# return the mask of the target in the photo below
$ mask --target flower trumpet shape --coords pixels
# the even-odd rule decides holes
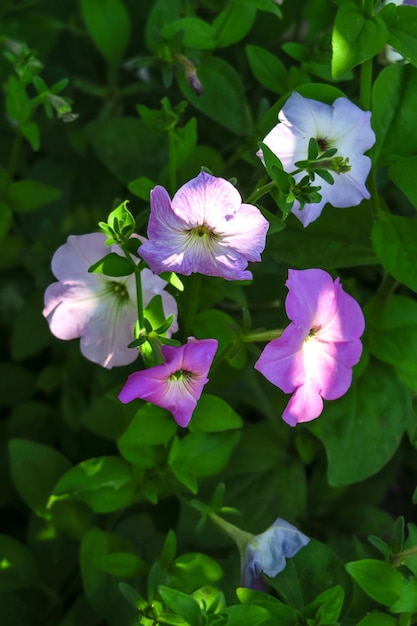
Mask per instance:
[[[162,351],[165,363],[131,374],[119,395],[119,400],[124,403],[128,403],[135,399],[140,399],[148,401],[171,412],[179,426],[186,427],[190,421],[194,410],[201,395],[204,386],[208,381],[207,375],[212,363],[218,344],[216,339],[204,339],[200,340],[190,337],[185,345],[179,347],[163,346]]]
[[[107,254],[113,252],[123,255],[119,245],[105,246],[106,236],[102,233],[92,233],[79,236],[70,236],[65,244],[56,251],[52,260],[52,271],[59,281],[50,285],[45,292],[45,306],[43,313],[49,324],[51,332],[57,337],[64,340],[79,338],[81,351],[86,358],[107,368],[129,364],[137,358],[138,351],[127,347],[134,339],[134,329],[137,319],[137,303],[135,279],[134,275],[120,278],[106,276],[99,273],[89,273],[88,268]],[[141,271],[143,306],[147,306],[154,296],[161,295],[164,312],[167,317],[172,314],[175,319],[168,332],[170,335],[177,330],[177,306],[175,298],[163,290],[167,283],[147,269]]]
[[[202,172],[195,178],[183,185],[171,200],[165,188],[157,186],[151,191],[150,204],[151,210],[147,233],[148,239],[139,247],[139,253],[155,274],[170,271],[186,275],[197,273],[222,277],[228,280],[247,280],[252,278],[251,272],[246,270],[249,261],[261,261],[260,254],[264,248],[268,223],[257,207],[249,204],[243,204],[239,192],[231,183],[222,178],[218,178]]]
[[[323,399],[332,400],[340,397],[347,391],[351,383],[353,366],[359,361],[362,351],[361,336],[364,330],[364,318],[360,307],[353,297],[345,293],[337,278],[334,282],[328,272],[318,269],[298,270],[290,270],[286,284],[289,290],[286,300],[286,312],[291,322],[280,337],[271,341],[264,349],[255,366],[267,379],[286,393],[294,393],[281,417],[291,426],[317,418],[323,410]]]
[[[264,533],[255,536],[248,542],[242,555],[242,577],[241,586],[259,590],[263,590],[262,572],[272,578],[282,571],[283,571],[286,565],[286,558],[290,558],[294,556],[298,553],[300,549],[308,544],[309,538],[301,532],[294,526],[285,520],[278,518]]]
[[[358,205],[362,200],[370,197],[365,185],[371,166],[371,159],[363,154],[375,144],[375,136],[370,124],[371,113],[360,109],[346,98],[339,98],[331,105],[303,97],[297,93],[293,93],[287,101],[279,114],[279,122],[270,132],[263,141],[281,161],[285,172],[292,173],[298,168],[294,163],[308,159],[308,144],[312,137],[316,140],[321,154],[330,149],[336,149],[335,157],[348,158],[346,172],[332,172],[334,184],[317,177],[313,184],[321,186],[320,192],[322,199],[317,203],[306,203],[302,209],[299,202],[295,200],[292,211],[305,227],[319,217],[326,203],[342,208]],[[305,175],[303,171],[294,175],[296,182],[300,181]],[[262,159],[262,151],[256,154]]]

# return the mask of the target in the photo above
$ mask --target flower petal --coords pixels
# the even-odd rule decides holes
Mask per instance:
[[[227,218],[231,219],[239,209],[241,205],[241,196],[235,187],[229,182],[222,178],[212,176],[205,172],[201,172],[197,177],[189,181],[178,190],[172,201],[172,207],[174,212],[179,218],[193,226],[204,225],[212,229],[216,229],[218,223]]]
[[[306,379],[305,383],[296,389],[289,401],[282,416],[283,420],[291,426],[295,426],[297,423],[310,421],[318,417],[321,413],[323,409],[323,401],[321,396],[316,387],[311,380]]]
[[[289,318],[297,325],[308,329],[307,336],[309,331],[313,328],[317,329],[327,325],[328,321],[334,318],[337,308],[337,304],[333,280],[329,274],[323,270],[314,268],[305,270],[289,270],[286,285],[289,291],[285,303],[286,311]]]
[[[305,339],[309,329],[290,324],[279,338],[274,340],[267,344],[258,360],[254,365],[255,369],[261,372],[267,379],[286,393],[290,393],[303,383],[305,376],[302,348]]]

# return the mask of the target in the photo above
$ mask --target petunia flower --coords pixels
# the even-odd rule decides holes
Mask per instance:
[[[262,577],[262,572],[273,579],[279,573],[283,571],[286,565],[286,558],[290,558],[296,555],[300,549],[308,544],[309,538],[301,532],[294,526],[285,520],[278,518],[266,531],[259,535],[254,536],[247,544],[242,556],[242,575],[241,586],[262,591],[264,588]]]
[[[128,403],[135,399],[142,399],[170,411],[179,426],[186,427],[191,420],[192,414],[202,393],[203,387],[209,381],[207,376],[219,343],[214,339],[204,339],[200,340],[190,337],[187,344],[177,347],[163,345],[162,353],[165,360],[163,364],[133,373],[129,377],[118,397],[121,402]]]
[[[170,271],[186,275],[197,273],[213,276],[220,276],[228,280],[245,280],[253,278],[251,272],[246,270],[249,261],[261,261],[260,254],[264,248],[268,223],[257,207],[249,204],[242,204],[241,196],[235,187],[228,181],[203,172],[181,187],[171,201],[166,189],[158,185],[151,191],[150,202],[151,210],[147,233],[148,239],[139,247],[139,253],[155,274]]]
[[[88,268],[107,254],[113,252],[123,255],[119,245],[105,246],[106,236],[102,233],[93,233],[79,236],[69,236],[67,242],[57,249],[52,260],[52,270],[59,282],[52,283],[46,290],[44,300],[46,305],[42,313],[47,319],[51,332],[57,337],[64,340],[79,338],[81,351],[86,358],[107,368],[129,364],[137,358],[138,350],[126,347],[134,340],[134,329],[137,318],[137,304],[135,278],[132,274],[126,277],[111,277],[98,273],[89,273]],[[167,283],[147,269],[143,269],[141,273],[143,305],[147,306],[154,296],[161,295],[165,316],[174,315],[174,322],[168,331],[169,335],[177,330],[177,305],[175,299],[163,289]]]
[[[279,122],[270,132],[263,141],[281,161],[286,172],[291,173],[297,169],[296,162],[307,160],[309,142],[311,138],[315,138],[322,153],[330,149],[337,149],[335,157],[347,158],[350,169],[341,173],[333,172],[334,185],[318,177],[313,183],[321,186],[322,200],[317,203],[306,203],[301,210],[299,201],[295,201],[292,211],[305,227],[319,217],[326,203],[342,208],[358,205],[362,200],[371,197],[364,184],[371,168],[371,159],[363,154],[375,144],[375,135],[370,124],[371,113],[360,109],[346,98],[339,98],[331,105],[304,97],[294,92],[287,101],[279,114]],[[304,171],[293,176],[297,182],[306,175]],[[256,154],[263,160],[262,151]]]
[[[291,322],[280,337],[271,341],[264,349],[255,366],[267,379],[286,393],[294,393],[281,417],[291,426],[317,418],[323,410],[323,399],[332,400],[341,397],[350,387],[352,376],[352,367],[359,361],[362,351],[361,336],[364,330],[364,318],[360,307],[353,297],[345,293],[338,278],[334,282],[329,274],[320,269],[309,269],[301,271],[290,270],[286,284],[289,290],[286,300],[286,311]]]

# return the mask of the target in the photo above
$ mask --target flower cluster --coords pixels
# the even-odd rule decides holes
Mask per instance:
[[[323,399],[332,400],[339,398],[347,391],[351,383],[353,366],[359,361],[362,351],[361,336],[364,330],[364,318],[358,303],[344,291],[338,278],[334,282],[329,274],[319,269],[298,270],[290,270],[286,284],[289,290],[285,304],[287,314],[291,322],[280,337],[270,342],[263,351],[255,366],[267,379],[286,393],[294,393],[281,417],[291,426],[317,418],[323,410]]]
[[[156,340],[158,349],[151,357],[150,367],[131,374],[118,396],[124,404],[138,398],[169,410],[180,426],[187,426],[208,378],[208,373],[217,349],[217,340],[188,338],[186,345],[178,346],[168,338],[178,329],[176,300],[165,290],[166,282],[156,275],[168,271],[188,275],[195,272],[228,280],[244,280],[253,278],[247,263],[260,261],[269,224],[256,206],[245,204],[236,188],[226,180],[203,172],[180,188],[171,200],[165,188],[157,186],[151,191],[148,239],[140,238],[136,258],[127,253],[130,264],[133,257],[141,275],[143,308],[157,295],[161,296],[165,318],[172,317],[155,331],[142,319],[138,336],[134,331],[138,319],[137,282],[134,274],[116,278],[89,271],[94,263],[111,253],[123,256],[126,248],[115,244],[106,246],[106,235],[98,233],[69,238],[56,252],[52,261],[52,269],[58,280],[46,289],[44,313],[53,334],[62,339],[80,338],[81,351],[87,358],[108,368],[131,363],[137,357],[137,351],[128,347],[137,336],[134,346],[148,340],[153,352]],[[351,385],[352,367],[358,362],[362,349],[360,337],[364,329],[363,315],[357,302],[343,290],[339,282],[321,269],[289,270],[286,310],[291,322],[281,335],[266,346],[254,367],[286,393],[293,393],[282,418],[291,425],[316,419],[322,410],[324,401],[339,398]],[[370,167],[370,159],[362,154],[375,142],[369,121],[370,114],[361,110],[345,98],[339,98],[331,106],[292,94],[279,115],[280,122],[263,141],[279,156],[286,171],[291,172],[306,155],[310,139],[314,137],[321,151],[333,150],[349,161],[345,173],[336,173],[334,184],[322,182],[322,201],[299,208],[295,202],[293,212],[306,225],[318,217],[326,201],[338,207],[356,204],[369,195],[364,184]],[[117,225],[124,224],[123,206],[117,209]],[[134,244],[136,235],[130,229],[124,239]],[[151,268],[140,269],[138,256]],[[129,224],[134,226],[134,219],[126,209]],[[283,558],[288,555],[283,548]]]
[[[315,139],[321,152],[336,148],[335,157],[342,157],[348,166],[341,172],[333,171],[334,184],[319,179],[321,201],[316,203],[307,203],[301,208],[299,201],[295,200],[292,211],[305,227],[319,217],[326,202],[338,208],[344,208],[357,205],[364,199],[370,198],[365,183],[371,167],[371,159],[363,154],[372,147],[375,141],[375,135],[370,124],[370,112],[363,111],[346,98],[337,98],[332,106],[293,93],[287,101],[279,114],[279,122],[268,134],[263,141],[280,160],[285,171],[294,174],[294,180],[299,181],[306,173],[298,170],[296,163],[307,160],[310,138]],[[258,151],[258,156],[263,159],[262,151]]]

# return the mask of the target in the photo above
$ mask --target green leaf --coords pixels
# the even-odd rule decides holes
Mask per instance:
[[[371,362],[365,372],[354,381],[349,391],[336,402],[327,402],[323,414],[308,427],[324,444],[328,460],[328,479],[331,486],[347,485],[364,479],[380,470],[394,454],[406,427],[410,409],[410,395],[394,375],[391,369],[377,362]]]
[[[337,585],[320,593],[315,600],[304,608],[303,612],[303,616],[313,618],[317,616],[318,620],[318,624],[337,624],[343,606],[345,593],[343,588],[339,585]]]
[[[385,21],[388,31],[388,43],[406,59],[410,61],[415,66],[417,66],[417,41],[416,37],[417,27],[417,13],[414,6],[402,6],[394,7],[390,5],[382,10],[380,15]]]
[[[365,15],[355,2],[345,1],[340,5],[336,15],[332,38],[333,53],[332,58],[332,75],[336,80],[348,71],[378,54],[386,43],[388,35],[385,23],[381,16],[377,14],[370,17]]]
[[[82,462],[64,474],[56,485],[51,498],[51,504],[55,498],[70,497],[83,501],[96,513],[106,513],[116,511],[130,505],[135,499],[136,489],[129,464],[121,458],[114,456],[108,456],[89,459]]]
[[[416,292],[417,290],[417,258],[415,254],[415,244],[417,237],[417,219],[391,215],[382,211],[378,216],[372,230],[372,242],[377,257],[387,273],[391,274],[394,278]]]
[[[286,78],[286,69],[284,65],[278,57],[261,47],[253,45],[247,45],[245,49],[248,59],[250,67],[254,75],[258,82],[271,91],[278,94],[282,94],[285,90]]]
[[[35,292],[25,300],[25,304],[17,314],[13,323],[11,335],[11,352],[14,360],[19,361],[26,359],[37,354],[50,343],[51,337],[48,326],[43,317],[33,313],[42,310],[42,296],[39,292]]]
[[[219,473],[225,466],[233,450],[237,444],[240,436],[240,432],[226,431],[219,433],[208,433],[198,430],[187,435],[181,440],[181,444],[175,451],[171,451],[169,461],[170,467],[183,468],[197,477],[211,476]]]
[[[413,391],[417,392],[417,302],[404,296],[391,296],[383,309],[376,312],[375,320],[371,320],[369,335],[369,347],[372,354],[382,361],[395,367],[399,376]]]
[[[174,589],[159,584],[158,588],[158,592],[165,604],[178,615],[182,617],[190,626],[201,626],[202,622],[202,616],[200,608],[195,599],[190,595]]]
[[[413,613],[417,611],[417,578],[410,578],[406,583],[404,587],[401,592],[400,596],[390,607],[390,611],[394,613]]]
[[[246,4],[256,8],[257,9],[264,12],[271,13],[275,15],[282,20],[282,12],[277,4],[276,0],[244,0]]]
[[[373,611],[365,616],[360,622],[358,622],[357,626],[398,626],[398,621],[393,617],[387,614],[376,611]]]
[[[242,427],[242,419],[225,401],[218,397],[207,394],[203,394],[200,399],[194,412],[189,427],[190,432],[200,429],[206,432],[217,432],[235,429]]]
[[[60,198],[62,194],[61,190],[34,180],[25,180],[12,183],[9,192],[9,200],[14,210],[19,213],[25,213],[34,211]]]
[[[61,476],[70,469],[71,464],[60,452],[43,444],[23,439],[12,439],[9,443],[10,465],[11,473],[14,485],[22,498],[35,513],[41,516],[47,516],[48,514],[46,506],[51,493]]]
[[[146,562],[135,554],[124,552],[111,552],[113,553],[103,554],[95,560],[96,567],[102,571],[118,578],[129,578],[146,572],[148,568]]]
[[[236,588],[236,594],[242,605],[255,605],[267,609],[268,613],[276,620],[276,624],[280,626],[293,626],[299,623],[300,615],[298,611],[287,605],[282,603],[276,598],[268,594],[250,589],[246,588]]]
[[[240,136],[252,133],[252,121],[250,111],[247,104],[244,87],[240,76],[232,66],[221,59],[213,57],[209,57],[197,66],[198,77],[203,87],[203,94],[198,96],[188,84],[183,72],[179,73],[178,77],[180,90],[191,104],[210,118]]]
[[[87,136],[98,157],[112,174],[119,180],[126,185],[137,178],[138,174],[150,178],[157,178],[157,173],[166,163],[168,156],[167,137],[147,127],[142,120],[127,117],[121,118],[113,117],[95,120],[85,127]]]
[[[306,230],[299,221],[290,216],[286,222],[285,236],[280,236],[279,245],[272,245],[273,237],[267,251],[276,261],[285,263],[292,267],[301,268],[319,267],[326,269],[376,264],[377,261],[369,240],[372,223],[370,212],[365,201],[357,207],[339,209],[327,205],[319,219],[311,224]]]
[[[152,52],[155,51],[160,43],[161,35],[161,31],[165,25],[169,24],[177,20],[183,16],[183,0],[157,0],[153,5],[148,18],[145,29],[145,40],[147,48]]]
[[[8,116],[19,123],[19,124],[27,122],[31,113],[30,101],[26,93],[25,85],[13,74],[11,74],[7,83],[6,100],[6,107]]]
[[[414,67],[408,65],[394,64],[383,69],[375,81],[372,96],[373,107],[372,124],[377,137],[377,141],[373,151],[374,160],[384,164],[398,160],[399,156],[408,156],[415,155],[417,151],[417,129],[414,123],[417,103],[417,74]]]
[[[339,585],[345,591],[345,602],[342,615],[348,610],[352,596],[352,585],[341,561],[327,546],[311,538],[309,543],[304,547],[292,558],[287,560],[286,568],[270,582],[273,587],[287,603],[294,608],[300,610],[314,602],[319,595]]]
[[[170,413],[161,408],[151,404],[145,404],[136,412],[126,431],[122,434],[118,441],[118,448],[123,457],[132,463],[139,466],[145,467],[149,466],[149,460],[153,466],[153,455],[147,448],[148,446],[167,445],[169,441],[177,431],[177,425]]]
[[[183,36],[182,43],[185,46],[197,49],[213,49],[216,45],[215,32],[211,26],[201,19],[192,17],[185,17],[166,24],[162,30],[162,36],[168,39],[172,37],[178,32],[182,32]]]
[[[405,584],[405,580],[401,573],[389,563],[371,559],[364,559],[364,560],[347,563],[345,568],[348,572],[365,592],[370,597],[377,602],[386,606],[392,605],[400,596]]]
[[[272,626],[272,623],[279,625],[274,619],[271,623],[269,611],[261,606],[251,605],[232,605],[222,610],[221,615],[227,616],[227,626],[241,626],[245,623],[245,626]]]
[[[256,8],[252,6],[252,2],[244,2],[237,0],[232,1],[227,4],[225,9],[219,13],[212,23],[212,27],[214,31],[216,40],[216,47],[220,48],[227,47],[241,41],[251,29],[256,16]]]
[[[22,134],[27,140],[31,146],[34,151],[39,150],[40,144],[40,131],[39,127],[36,123],[32,122],[27,122],[19,126],[19,129]]]
[[[41,574],[34,557],[27,547],[13,538],[4,534],[0,534],[0,592],[9,592],[14,590],[40,586],[42,581]]]
[[[201,586],[219,581],[223,575],[223,571],[220,565],[213,558],[201,553],[188,553],[178,557],[168,569],[169,575],[169,586],[176,587],[185,591],[190,592]]]
[[[126,429],[135,411],[133,404],[123,404],[118,400],[116,395],[120,388],[116,390],[111,391],[106,394],[101,394],[93,399],[87,408],[80,414],[80,422],[88,429],[106,439],[114,440],[118,438]]]
[[[413,205],[416,210],[417,208],[417,188],[414,181],[415,172],[417,171],[417,156],[412,156],[406,158],[398,159],[391,164],[389,168],[389,176],[394,183],[405,195]]]
[[[140,198],[149,202],[150,196],[150,192],[156,185],[156,183],[148,178],[142,176],[128,184],[128,188],[130,192]]]
[[[81,0],[81,9],[83,18],[89,33],[96,47],[110,65],[117,66],[123,57],[130,39],[130,22],[129,15],[123,0]]]
[[[98,273],[113,277],[121,277],[130,275],[135,273],[136,266],[130,259],[121,256],[116,253],[111,252],[88,268],[88,272],[93,273]]]

